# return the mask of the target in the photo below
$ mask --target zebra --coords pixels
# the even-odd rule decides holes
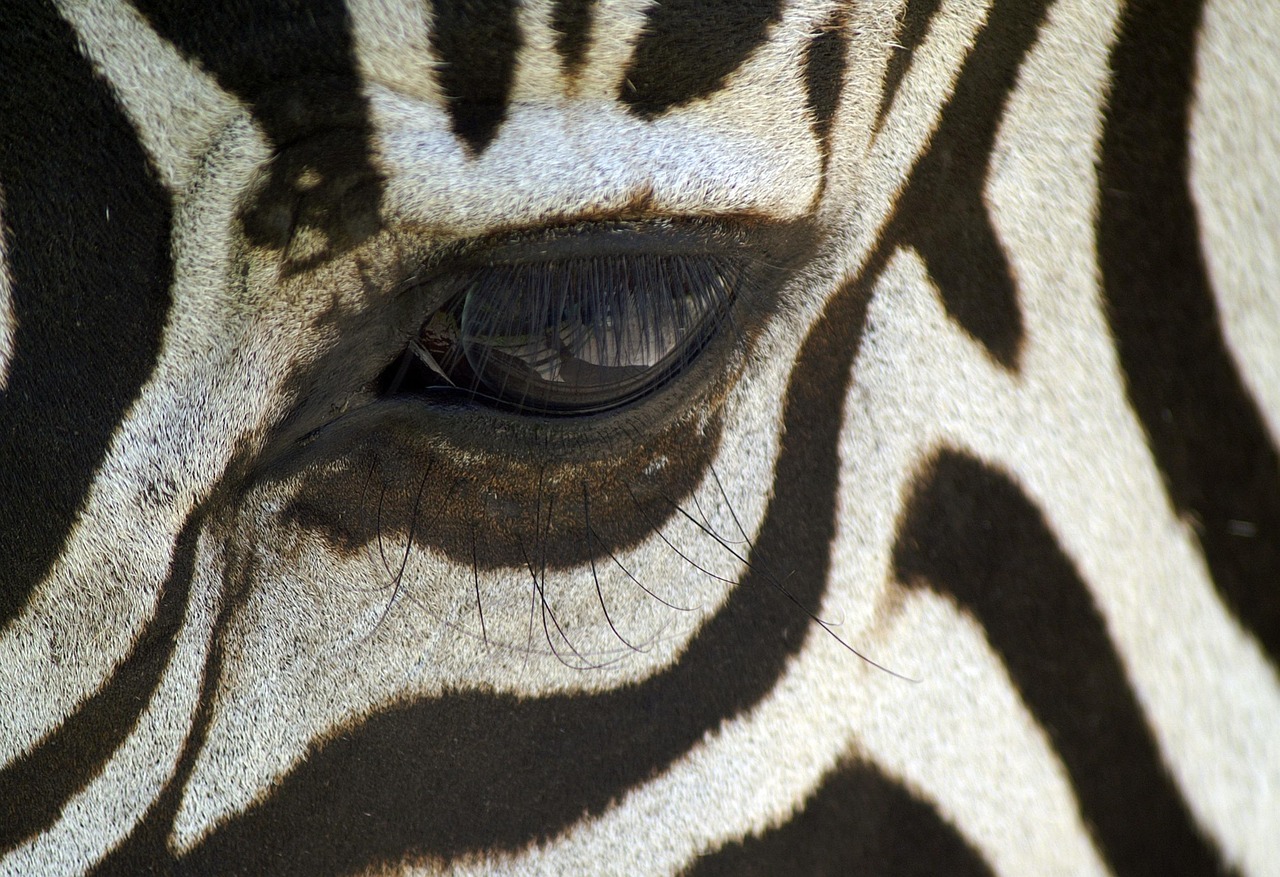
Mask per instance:
[[[148,0],[7,0],[0,16],[0,810],[0,874],[853,873],[1055,874],[1280,874],[1280,354],[1280,209],[1268,195],[1280,180],[1280,8],[1236,0],[1170,3],[1067,0],[337,0],[180,4]]]

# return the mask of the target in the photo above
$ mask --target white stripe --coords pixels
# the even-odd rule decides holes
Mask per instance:
[[[131,5],[110,0],[57,0],[59,11],[76,30],[84,52],[99,73],[105,77],[167,190],[180,194],[190,182],[203,155],[212,147],[214,139],[238,111],[238,101],[224,91],[195,63],[184,59],[173,45],[158,36]]]
[[[1207,267],[1214,286],[1229,347],[1248,389],[1259,402],[1273,442],[1280,441],[1280,272],[1280,123],[1280,4],[1227,0],[1207,5],[1198,43],[1195,98],[1190,121],[1192,189],[1199,215]]]

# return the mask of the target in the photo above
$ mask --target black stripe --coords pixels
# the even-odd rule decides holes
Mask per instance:
[[[728,77],[766,40],[770,25],[778,21],[781,13],[781,0],[665,0],[650,7],[648,17],[621,85],[620,100],[641,118],[652,119],[674,108],[711,94],[723,87]]]
[[[923,41],[929,30],[932,20],[940,5],[940,0],[908,0],[905,12],[899,26],[894,45],[891,49],[884,78],[884,84],[876,118],[875,129],[879,130],[895,97],[915,51]]]
[[[225,586],[217,619],[213,625],[209,655],[204,668],[199,699],[186,739],[172,775],[132,832],[87,873],[95,877],[133,877],[145,874],[179,874],[192,873],[178,866],[169,847],[174,822],[196,762],[203,749],[217,704],[216,694],[220,684],[226,646],[225,633],[230,623],[242,609],[251,592],[245,585],[252,568],[247,571],[236,559],[227,563],[223,579]],[[181,592],[186,601],[194,576],[194,563],[203,526],[220,503],[212,499],[190,514],[180,534],[166,591]],[[239,460],[227,466],[229,475],[221,484],[238,484],[245,469]],[[220,865],[200,874],[227,874]],[[214,497],[226,495],[221,486],[214,491]],[[237,548],[233,545],[227,556],[238,557]]]
[[[530,698],[466,690],[392,708],[326,740],[261,802],[217,830],[179,864],[182,870],[228,874],[342,874],[415,855],[455,856],[472,851],[521,848],[531,841],[548,838],[588,814],[599,814],[628,789],[656,774],[725,721],[749,709],[767,694],[813,629],[809,617],[780,592],[780,580],[798,605],[813,608],[820,604],[829,571],[829,547],[835,532],[842,402],[865,319],[866,290],[860,286],[839,292],[804,345],[786,400],[783,448],[777,465],[775,493],[749,558],[752,567],[719,612],[705,624],[677,665],[641,683],[603,694]],[[844,376],[838,380],[812,381],[813,374]]]
[[[92,782],[121,744],[133,732],[169,664],[188,603],[198,529],[190,522],[179,536],[170,573],[160,595],[155,616],[141,634],[129,656],[115,669],[106,685],[75,709],[47,739],[0,772],[0,851],[8,850],[56,822],[69,798]]]
[[[596,0],[556,0],[552,16],[552,28],[556,32],[555,49],[560,56],[565,75],[575,78],[585,61],[587,50],[590,44],[590,31]]]
[[[853,763],[837,767],[804,804],[801,811],[785,824],[703,856],[684,872],[691,877],[790,875],[888,875],[895,877],[933,877],[942,873],[955,877],[983,877],[992,873],[980,856],[930,805],[919,800],[868,763]]]
[[[949,316],[1006,368],[1017,368],[1024,336],[1022,316],[1011,270],[986,208],[984,195],[996,133],[1022,64],[1034,41],[1048,9],[1049,0],[997,0],[963,67],[927,153],[919,160],[901,197],[888,239],[917,248],[926,263]]]
[[[1115,74],[1102,145],[1097,243],[1111,327],[1116,339],[1130,401],[1142,422],[1170,499],[1180,515],[1193,522],[1220,597],[1245,627],[1251,631],[1275,663],[1280,663],[1280,460],[1262,419],[1228,352],[1203,257],[1196,211],[1189,189],[1188,129],[1200,11],[1198,3],[1137,2],[1127,7],[1122,34],[1111,59]]]
[[[849,39],[847,31],[847,14],[841,6],[835,11],[816,36],[811,39],[805,48],[803,73],[805,82],[807,103],[812,116],[811,125],[822,154],[822,165],[824,178],[830,155],[830,133],[843,88]]]
[[[516,18],[515,0],[451,0],[433,5],[431,44],[442,62],[438,74],[447,99],[453,132],[467,144],[474,154],[482,152],[492,140],[506,115],[513,81],[516,58],[522,39]]]
[[[328,243],[323,252],[299,259],[294,267],[306,267],[360,242],[376,230],[383,182],[370,157],[371,125],[357,72],[349,17],[342,0],[314,0],[301,9],[295,0],[260,0],[232,5],[174,0],[131,0],[153,27],[185,56],[199,63],[222,87],[246,103],[278,153],[269,166],[269,177],[242,214],[246,232],[254,244],[278,249],[287,247],[300,227],[321,232]]]
[[[77,52],[75,34],[49,4],[35,0],[8,0],[0,5],[0,177],[16,332],[6,391],[0,397],[0,578],[0,626],[14,618],[60,552],[115,430],[154,368],[168,311],[171,271],[168,250],[171,213],[169,197],[157,180],[131,126],[115,104],[110,89]]]
[[[1095,602],[1036,507],[1010,478],[977,460],[954,451],[942,451],[919,480],[903,518],[894,554],[896,576],[910,587],[928,588],[949,596],[978,619],[1026,703],[1059,754],[1076,791],[1084,820],[1116,874],[1221,874],[1225,867],[1214,846],[1200,834],[1167,772]]]

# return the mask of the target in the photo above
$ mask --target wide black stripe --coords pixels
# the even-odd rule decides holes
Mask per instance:
[[[881,127],[896,95],[916,49],[923,41],[928,32],[932,20],[940,5],[940,0],[908,0],[895,40],[896,45],[892,45],[886,69],[875,125],[877,130]]]
[[[1011,268],[993,227],[984,197],[995,137],[1022,64],[1034,41],[1049,7],[1049,0],[997,0],[963,67],[927,153],[918,162],[901,197],[889,238],[915,247],[926,262],[948,314],[1004,367],[1016,369],[1025,333]]]
[[[342,0],[314,0],[301,9],[295,0],[240,0],[234,3],[207,3],[194,0],[131,0],[153,27],[185,56],[198,62],[222,87],[246,103],[277,152],[268,169],[269,177],[243,212],[245,230],[254,244],[278,249],[287,247],[300,227],[320,231],[327,243],[321,252],[290,260],[291,267],[306,267],[362,241],[377,229],[383,178],[372,165],[370,147],[371,125],[357,72],[349,17]]]
[[[983,877],[992,873],[980,856],[934,809],[867,763],[850,763],[833,770],[791,820],[756,837],[729,844],[701,858],[683,873],[693,877],[772,875],[864,875],[868,877],[932,877],[943,873],[952,877]]]
[[[1111,61],[1115,72],[1102,144],[1097,245],[1111,326],[1116,339],[1130,400],[1143,425],[1172,504],[1183,517],[1193,523],[1220,596],[1276,662],[1280,664],[1280,459],[1254,402],[1228,352],[1202,252],[1196,211],[1189,188],[1188,129],[1200,11],[1199,3],[1136,2],[1127,7],[1123,29]]]
[[[0,9],[0,187],[17,330],[6,390],[0,401],[0,626],[13,618],[59,554],[115,430],[154,368],[168,311],[171,268],[168,251],[171,207],[127,119],[116,106],[109,88],[78,53],[74,33],[49,4],[38,0],[6,0]]]
[[[516,18],[516,0],[450,0],[436,3],[433,8],[431,43],[441,62],[438,74],[447,100],[453,130],[477,155],[487,147],[505,118],[513,82],[516,58],[522,39]]]
[[[644,682],[605,694],[527,698],[471,690],[395,707],[325,741],[259,804],[218,829],[179,864],[182,870],[228,874],[341,874],[412,855],[454,856],[471,851],[521,848],[530,841],[548,838],[588,814],[600,813],[630,788],[656,774],[726,720],[749,709],[768,693],[813,629],[809,616],[794,605],[817,608],[825,590],[835,526],[839,439],[846,383],[862,332],[867,297],[865,286],[841,290],[803,346],[785,405],[783,449],[777,465],[774,495],[749,558],[752,567],[723,607],[701,630],[677,665]],[[844,376],[841,380],[812,381],[813,374]]]
[[[919,479],[903,518],[894,555],[896,576],[910,587],[931,589],[951,597],[978,619],[1026,703],[1058,753],[1076,791],[1082,814],[1100,849],[1117,874],[1220,874],[1225,867],[1216,849],[1201,835],[1167,772],[1094,600],[1037,508],[1009,477],[975,459],[954,451],[942,451]]]
[[[652,119],[674,108],[711,94],[723,87],[727,78],[766,40],[770,25],[778,21],[781,13],[781,0],[665,0],[650,7],[647,20],[622,81],[619,98],[642,118]]]
[[[75,709],[47,739],[0,772],[0,854],[56,822],[69,798],[89,784],[134,729],[169,664],[188,602],[198,530],[190,522],[178,538],[170,574],[161,592],[155,616],[141,634],[129,656],[114,671],[106,685]]]
[[[842,7],[835,11],[816,36],[812,38],[805,48],[803,72],[806,89],[806,99],[811,115],[811,127],[820,145],[824,178],[830,154],[830,133],[843,88],[849,38],[847,31],[847,15]]]
[[[565,74],[575,78],[586,58],[586,53],[590,43],[590,31],[596,0],[556,0],[552,15],[552,28],[556,32],[555,49],[560,56]]]

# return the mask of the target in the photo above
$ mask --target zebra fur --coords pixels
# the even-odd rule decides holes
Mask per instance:
[[[0,13],[0,563],[0,873],[1205,873],[1276,874],[1280,857],[1280,475],[1277,468],[1280,220],[1266,195],[1280,179],[1278,13],[1240,3],[932,2],[339,2],[175,6],[149,0],[12,0]],[[397,394],[377,382],[438,303],[431,279],[480,254],[613,244],[618,227],[642,250],[694,236],[752,277],[703,351],[652,394],[602,415],[541,418]]]

